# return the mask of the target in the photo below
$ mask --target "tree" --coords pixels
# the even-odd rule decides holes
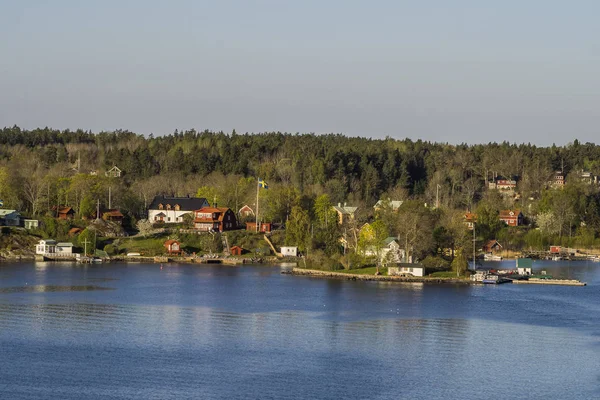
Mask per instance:
[[[323,227],[327,228],[329,224],[337,225],[338,221],[337,214],[333,208],[333,204],[331,203],[330,198],[328,194],[322,194],[316,198],[314,205],[314,211],[315,217],[317,221]]]
[[[297,245],[301,251],[306,251],[310,246],[310,219],[307,211],[298,206],[294,206],[292,209],[291,214],[286,226],[286,237],[285,242],[289,245]]]

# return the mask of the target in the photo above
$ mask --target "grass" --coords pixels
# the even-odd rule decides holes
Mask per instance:
[[[467,276],[463,274],[462,276],[458,277],[457,276],[455,271],[438,271],[433,273],[432,273],[428,276],[436,278],[466,278]]]
[[[343,273],[361,275],[375,275],[376,271],[377,271],[376,267],[364,267],[366,268],[361,268],[346,270],[342,270],[336,271],[334,272],[339,272]],[[382,276],[383,275],[387,275],[387,268],[383,267],[382,266],[379,270]]]

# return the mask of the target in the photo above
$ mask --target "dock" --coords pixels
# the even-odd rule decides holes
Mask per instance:
[[[555,285],[576,286],[586,286],[587,284],[578,280],[560,279],[548,279],[532,278],[527,279],[519,280],[516,279],[511,282],[514,284],[530,284],[551,285]]]

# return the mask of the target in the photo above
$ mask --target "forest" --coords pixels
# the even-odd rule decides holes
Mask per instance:
[[[334,254],[345,252],[336,239],[348,228],[324,223],[324,210],[341,202],[358,208],[355,225],[382,220],[386,235],[401,237],[408,243],[409,235],[416,256],[421,259],[440,252],[451,243],[453,249],[467,248],[471,243],[464,225],[464,215],[468,210],[477,214],[477,241],[498,238],[506,248],[546,248],[550,243],[589,248],[597,246],[600,227],[600,191],[597,184],[583,182],[579,177],[582,170],[600,176],[600,146],[575,141],[565,146],[540,147],[530,144],[493,143],[472,145],[440,143],[395,138],[375,139],[329,134],[325,135],[272,132],[249,134],[188,130],[161,136],[146,136],[127,131],[99,132],[44,129],[25,130],[13,125],[0,130],[0,196],[5,208],[15,209],[32,218],[46,216],[58,205],[71,205],[80,217],[93,216],[98,201],[106,208],[110,191],[112,208],[118,208],[134,222],[145,217],[146,208],[156,194],[197,195],[237,211],[244,204],[255,205],[257,176],[269,182],[269,189],[261,191],[260,218],[265,221],[288,223],[289,239],[311,250]],[[497,220],[499,212],[506,209],[520,209],[525,217],[525,226],[509,227]],[[401,208],[384,218],[376,214],[372,206],[380,199],[403,200]],[[516,189],[508,195],[487,186],[497,176],[516,181]],[[562,171],[566,177],[564,188],[556,189],[549,184],[555,171]],[[120,178],[108,178],[104,173],[115,165],[124,172]]]

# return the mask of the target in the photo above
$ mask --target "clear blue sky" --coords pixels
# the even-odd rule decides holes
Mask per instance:
[[[348,0],[176,1],[127,0],[113,1],[36,1],[0,0],[0,126],[75,128],[97,130],[127,129],[140,133],[159,135],[189,128],[245,132],[273,131],[335,133],[359,136],[404,138],[473,143],[503,140],[543,144],[600,141],[600,1],[594,0],[486,0],[360,1]]]

